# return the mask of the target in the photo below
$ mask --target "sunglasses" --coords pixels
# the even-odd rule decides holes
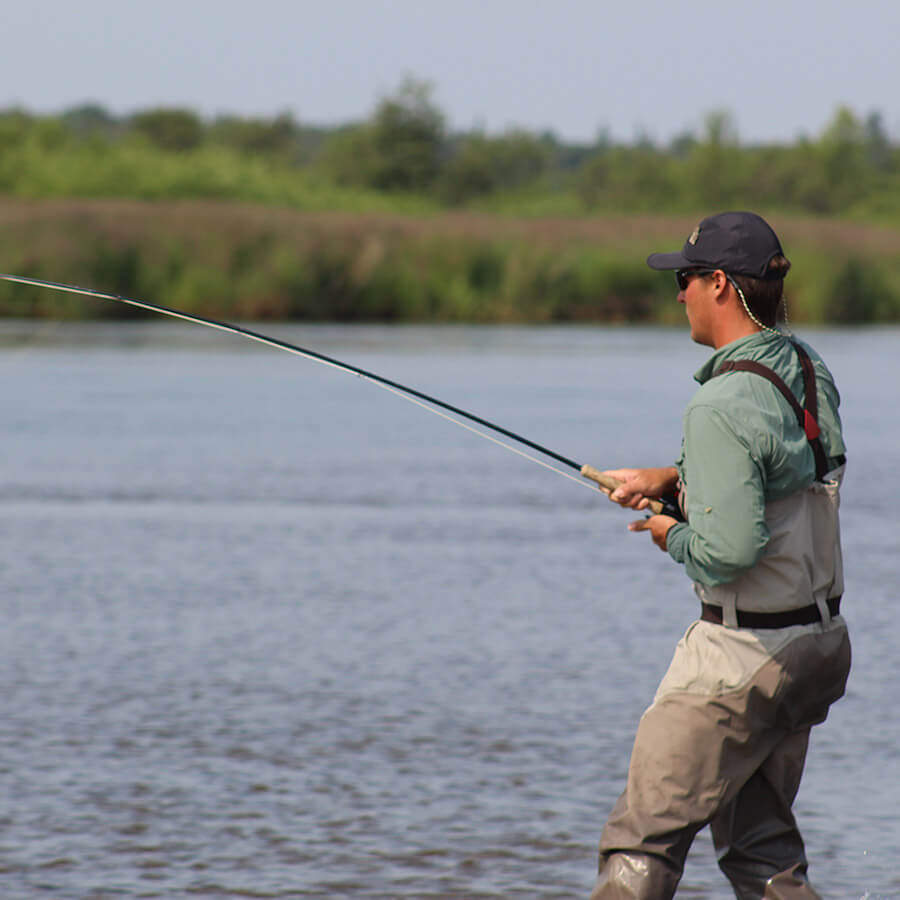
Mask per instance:
[[[689,285],[691,278],[710,274],[716,270],[707,269],[684,269],[675,271],[675,277],[679,291],[685,291]]]

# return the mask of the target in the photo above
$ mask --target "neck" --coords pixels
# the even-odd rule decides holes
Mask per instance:
[[[765,326],[754,316],[749,307],[743,293],[732,279],[726,278],[721,299],[720,315],[716,322],[713,335],[713,347],[717,349],[743,337],[747,337],[765,330]]]
[[[744,315],[734,321],[721,321],[713,336],[713,349],[718,349],[739,339],[760,333],[760,329]]]

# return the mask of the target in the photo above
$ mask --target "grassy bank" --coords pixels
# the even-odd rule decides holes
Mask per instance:
[[[2,271],[88,286],[219,318],[245,320],[414,321],[457,322],[682,322],[671,278],[647,270],[643,259],[653,250],[678,247],[699,217],[631,216],[514,218],[484,213],[311,213],[211,201],[41,200],[4,199],[0,201],[0,267]],[[795,266],[787,283],[792,318],[800,323],[900,321],[900,232],[894,228],[772,216]],[[0,283],[0,314],[13,317],[86,318],[139,315],[127,306],[4,283]]]

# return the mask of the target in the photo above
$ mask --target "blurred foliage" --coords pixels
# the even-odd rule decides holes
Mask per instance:
[[[175,109],[160,108],[143,111],[132,117],[131,126],[134,132],[147,138],[153,145],[161,150],[178,152],[194,149],[204,142],[205,134],[204,124],[196,114],[186,109]]]
[[[848,107],[839,107],[819,137],[804,136],[789,144],[742,144],[734,117],[725,109],[708,113],[699,134],[684,132],[664,146],[643,135],[630,144],[615,142],[602,130],[592,144],[566,144],[551,133],[535,134],[514,128],[500,135],[449,132],[430,84],[408,76],[393,93],[380,99],[367,120],[329,128],[300,124],[287,112],[269,118],[220,116],[208,122],[189,109],[160,107],[118,117],[93,102],[54,115],[35,116],[22,109],[0,110],[0,194],[34,197],[220,198],[300,208],[396,208],[397,204],[437,210],[448,207],[491,209],[511,214],[625,212],[683,213],[739,207],[900,223],[900,148],[887,134],[879,111],[861,116]]]
[[[856,256],[852,256],[837,267],[832,280],[823,298],[823,315],[826,321],[838,324],[859,324],[889,321],[900,321],[900,279],[896,270]]]
[[[438,185],[438,195],[448,205],[461,205],[473,199],[511,188],[517,188],[536,183],[551,168],[552,150],[543,142],[525,132],[513,131],[499,137],[489,137],[483,134],[473,134],[459,140],[442,169]]]
[[[362,121],[327,128],[298,122],[289,112],[267,117],[220,116],[208,122],[190,109],[159,107],[120,117],[92,102],[53,115],[35,115],[21,108],[0,111],[0,205],[19,216],[4,220],[5,269],[87,281],[120,292],[167,299],[215,313],[251,317],[549,321],[596,319],[623,321],[678,320],[669,285],[644,267],[645,236],[635,232],[650,214],[679,223],[662,238],[669,246],[703,214],[727,208],[752,208],[781,221],[804,221],[790,284],[798,286],[794,314],[808,321],[864,322],[900,320],[900,191],[900,148],[886,132],[881,114],[839,107],[821,134],[781,144],[744,144],[728,110],[711,110],[697,134],[685,131],[665,146],[644,135],[625,145],[601,130],[592,143],[568,144],[551,133],[449,131],[430,84],[409,76]],[[814,222],[876,224],[883,229],[872,246],[845,234],[822,243]],[[578,222],[621,222],[628,239],[594,243],[579,233]],[[38,314],[80,315],[94,304],[46,298],[27,308]],[[23,315],[20,292],[0,291],[0,314]],[[302,227],[270,224],[288,211],[322,217]],[[230,210],[222,216],[197,213],[211,200]],[[378,216],[337,224],[329,218],[340,213]],[[159,207],[174,219],[161,228],[151,210]],[[53,202],[73,201],[54,223]],[[175,209],[194,210],[181,228]],[[237,231],[253,236],[237,238],[225,226],[234,217]],[[153,201],[132,214],[128,202]],[[116,201],[118,221],[107,222]],[[525,223],[511,231],[502,223]],[[231,204],[247,204],[238,215]]]
[[[394,96],[383,99],[378,105],[370,122],[340,130],[323,149],[325,166],[340,184],[361,186],[388,192],[426,192],[432,189],[441,171],[441,158],[445,137],[443,114],[431,103],[431,86],[408,77]]]
[[[650,270],[644,262],[648,252],[677,244],[696,222],[696,218],[632,215],[525,219],[474,212],[418,215],[390,213],[311,213],[213,201],[37,200],[0,200],[0,235],[5,271],[98,289],[223,319],[356,321],[684,323],[672,277]],[[786,285],[792,322],[841,323],[900,321],[900,243],[893,228],[788,218],[778,224],[795,265]],[[0,315],[57,318],[142,316],[133,307],[0,281]]]

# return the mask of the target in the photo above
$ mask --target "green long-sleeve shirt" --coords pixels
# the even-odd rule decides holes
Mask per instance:
[[[687,523],[678,523],[667,534],[668,551],[693,580],[709,585],[729,583],[757,562],[770,538],[765,522],[765,503],[807,488],[816,477],[812,451],[791,407],[769,380],[749,372],[732,372],[713,377],[724,360],[750,359],[762,363],[780,375],[802,405],[803,401],[803,378],[798,356],[786,337],[762,331],[719,348],[694,377],[701,385],[684,413],[682,450],[676,466],[687,497]],[[804,343],[814,364],[817,379],[818,417],[825,454],[832,460],[845,452],[838,409],[839,397],[832,376],[819,355]]]

